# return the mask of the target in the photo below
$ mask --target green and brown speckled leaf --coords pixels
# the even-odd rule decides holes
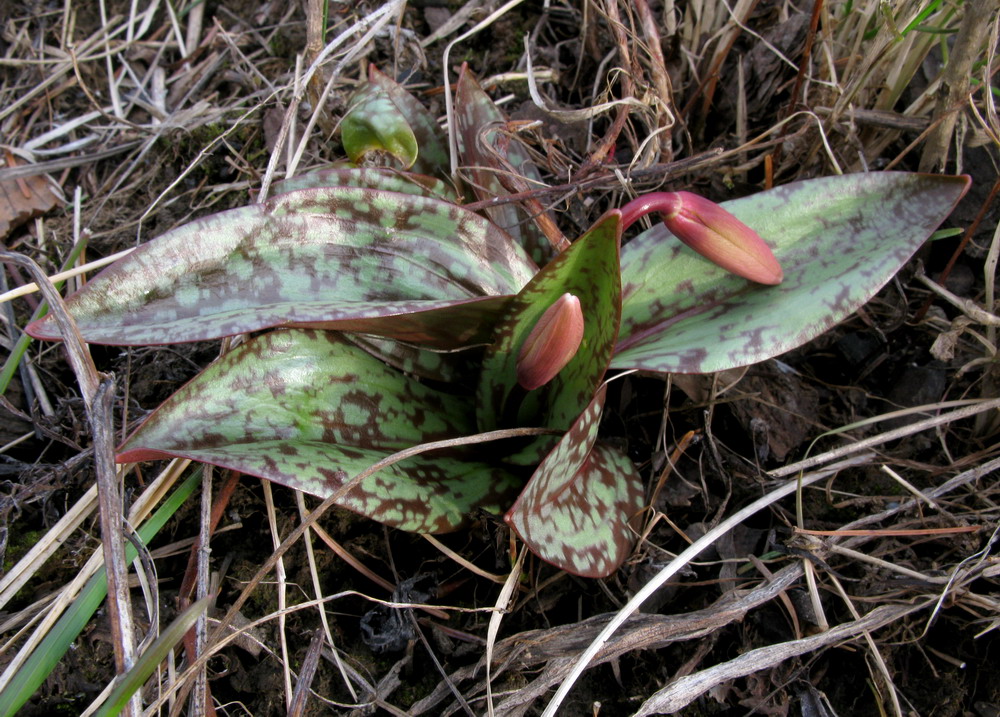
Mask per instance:
[[[476,81],[467,67],[463,67],[457,84],[455,106],[457,131],[456,135],[462,173],[468,180],[479,201],[510,195],[498,177],[512,172],[525,179],[529,189],[542,186],[541,176],[521,142],[515,138],[499,133],[507,119]],[[544,264],[554,255],[551,245],[532,218],[514,204],[508,203],[486,209],[486,214],[497,224],[517,239],[537,263]]]
[[[411,194],[455,202],[457,197],[453,188],[441,180],[430,176],[383,168],[332,168],[309,172],[276,182],[272,189],[272,196],[302,189],[314,189],[351,186]]]
[[[418,149],[417,158],[411,170],[418,173],[436,176],[447,180],[450,175],[450,164],[447,143],[442,132],[435,119],[422,104],[400,85],[373,66],[369,67],[369,82],[384,91],[388,97],[408,123],[415,137]]]
[[[643,489],[641,480],[631,461],[615,449],[596,443],[605,394],[603,386],[571,428],[542,462],[515,503],[505,516],[507,522],[534,553],[550,563],[569,572],[586,577],[604,577],[614,572],[632,551],[638,526],[633,524],[642,507]]]
[[[441,440],[474,432],[474,419],[468,401],[434,390],[390,368],[332,333],[296,330],[270,332],[245,343],[211,365],[153,412],[120,448],[119,462],[180,456],[246,472],[325,498],[351,477],[395,451],[429,441]],[[477,507],[500,512],[521,484],[513,475],[483,463],[434,454],[405,460],[372,476],[342,502],[343,506],[395,527],[418,532],[443,532],[458,528]]]
[[[349,108],[340,123],[341,138],[344,149],[350,159],[355,162],[363,161],[372,156],[387,155],[395,159],[403,170],[408,170],[413,166],[418,156],[418,146],[416,138],[406,118],[393,102],[387,91],[372,83],[366,83],[351,99]]]
[[[620,215],[615,212],[607,215],[539,272],[509,304],[508,313],[497,326],[495,342],[487,349],[479,384],[477,418],[481,430],[515,426],[539,426],[566,431],[590,402],[607,368],[618,329],[621,289],[619,267]],[[567,292],[580,299],[584,322],[583,340],[577,353],[552,381],[534,391],[526,391],[518,385],[516,365],[522,344],[545,311]]]
[[[761,361],[799,346],[841,321],[874,296],[945,219],[968,187],[968,178],[888,172],[840,176],[794,183],[723,204],[727,209],[757,232],[771,246],[784,271],[784,280],[779,286],[758,286],[730,274],[690,251],[659,225],[624,246],[622,253],[623,308],[621,329],[611,368],[688,373],[713,372]]]
[[[517,243],[487,220],[452,204],[426,197],[355,187],[331,187],[293,191],[254,205],[199,219],[159,237],[108,268],[66,302],[87,342],[119,344],[152,344],[202,340],[278,326],[301,325],[348,330],[429,343],[441,349],[483,340],[506,301],[503,297],[517,292],[537,270]],[[27,332],[38,338],[60,338],[52,321],[44,319],[31,325]]]
[[[351,333],[342,333],[344,337],[370,354],[407,374],[448,384],[459,383],[474,385],[476,379],[483,351],[483,346],[453,351],[436,351],[422,348],[396,340]]]

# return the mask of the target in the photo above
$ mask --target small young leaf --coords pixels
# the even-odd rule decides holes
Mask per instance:
[[[290,330],[267,333],[242,345],[214,363],[165,402],[122,444],[118,461],[125,462],[180,456],[252,474],[322,497],[329,496],[353,476],[399,449],[474,432],[472,409],[467,400],[436,391],[406,377],[331,333]],[[370,477],[341,501],[341,505],[392,526],[416,532],[445,532],[459,528],[477,508],[500,512],[523,482],[507,472],[456,453],[409,458]]]
[[[373,155],[386,154],[396,159],[403,169],[410,169],[417,159],[418,147],[416,138],[406,119],[389,97],[388,93],[376,85],[370,83],[363,86],[351,100],[349,108],[340,125],[342,143],[349,158],[356,163]]]
[[[771,247],[784,271],[784,281],[775,287],[761,287],[729,274],[684,247],[659,225],[626,244],[622,252],[623,308],[621,329],[612,368],[688,373],[713,372],[761,361],[799,346],[841,321],[875,295],[943,221],[967,189],[969,178],[905,173],[868,173],[797,182],[724,204],[725,208],[760,234]]]
[[[542,462],[505,518],[532,552],[555,566],[584,577],[604,577],[614,572],[629,555],[634,545],[638,526],[632,525],[642,507],[643,493],[641,480],[630,460],[615,449],[595,443],[606,390],[602,387],[571,428]]]
[[[515,173],[533,187],[542,185],[541,177],[524,146],[515,138],[501,135],[499,129],[507,119],[475,80],[468,68],[463,66],[457,85],[455,104],[457,140],[462,172],[467,177],[477,197],[482,200],[505,196],[511,194],[499,179],[501,173]],[[536,263],[543,264],[553,256],[551,245],[531,218],[510,202],[486,209],[486,213],[491,219],[517,239]]]
[[[450,164],[447,144],[435,119],[422,104],[400,85],[371,65],[369,69],[369,82],[383,90],[410,126],[419,149],[416,161],[411,169],[417,173],[435,176],[446,180],[450,179]]]
[[[274,197],[265,202],[200,219],[161,236],[108,268],[66,302],[84,338],[93,343],[150,344],[202,340],[278,326],[309,325],[440,343],[440,348],[454,348],[456,335],[460,343],[481,341],[506,301],[494,297],[516,293],[537,269],[513,240],[488,221],[457,206],[425,197],[354,187],[303,189]],[[43,319],[26,329],[36,338],[60,338],[53,322]],[[472,305],[490,296],[482,306]]]

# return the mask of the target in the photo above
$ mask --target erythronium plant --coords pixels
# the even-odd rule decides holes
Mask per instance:
[[[691,373],[716,371],[757,362],[799,346],[842,320],[873,296],[942,222],[968,187],[968,178],[899,173],[859,174],[798,182],[719,205],[685,192],[649,194],[609,213],[557,255],[512,204],[485,217],[457,205],[447,177],[445,145],[431,116],[403,89],[375,71],[348,114],[345,148],[355,159],[372,152],[392,155],[421,174],[385,169],[338,169],[286,180],[280,194],[258,204],[206,217],[167,233],[109,268],[66,302],[82,335],[91,342],[132,345],[201,340],[268,329],[212,364],[152,413],[120,448],[120,462],[182,456],[246,472],[323,497],[392,452],[423,443],[509,427],[542,427],[552,434],[495,444],[495,450],[435,452],[403,460],[365,480],[341,501],[345,507],[406,531],[443,532],[459,529],[478,508],[501,513],[534,553],[569,572],[597,578],[612,573],[632,551],[645,490],[628,457],[598,440],[608,369]],[[477,168],[471,190],[481,199],[507,191],[484,167],[533,173],[522,147],[499,131],[504,118],[466,72],[457,87],[457,130],[462,163]],[[622,246],[622,232],[647,213],[664,220]],[[45,318],[27,327],[36,338],[59,339],[55,323]]]

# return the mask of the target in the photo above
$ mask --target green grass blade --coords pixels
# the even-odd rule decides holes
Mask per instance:
[[[193,604],[173,621],[141,656],[116,686],[105,702],[95,713],[95,717],[111,717],[120,713],[134,693],[140,690],[157,666],[182,639],[187,631],[193,626],[200,615],[207,609],[213,596],[207,596]]]
[[[102,569],[92,577],[74,602],[7,685],[0,692],[0,717],[8,717],[16,714],[44,681],[82,631],[104,599],[107,592],[106,572]],[[193,492],[202,477],[199,469],[189,477],[137,531],[142,542],[150,542],[167,521]],[[126,546],[126,560],[130,562],[138,555],[136,550],[129,542]]]

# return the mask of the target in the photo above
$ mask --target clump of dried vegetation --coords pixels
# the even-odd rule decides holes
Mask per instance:
[[[1000,243],[998,224],[997,7],[993,0],[808,3],[756,0],[411,3],[265,2],[22,2],[0,17],[0,239],[4,255],[1,444],[0,713],[16,712],[15,687],[31,695],[19,714],[95,713],[114,695],[126,713],[249,714],[916,714],[994,715],[1000,707],[1000,569],[996,557],[1000,509],[995,272]],[[613,387],[603,431],[629,453],[648,480],[648,511],[641,543],[625,567],[609,580],[581,580],[525,557],[492,515],[466,533],[430,538],[395,532],[336,509],[310,513],[318,502],[263,482],[186,463],[113,466],[112,448],[140,418],[220,352],[218,343],[135,350],[69,347],[79,384],[61,349],[28,342],[19,331],[41,304],[30,259],[66,291],[111,257],[188,220],[265,195],[271,182],[341,158],[335,128],[369,62],[404,82],[446,121],[444,88],[464,60],[513,119],[506,128],[531,146],[546,183],[529,197],[579,231],[638,190],[693,187],[719,200],[807,177],[891,168],[971,174],[975,185],[945,233],[853,320],[779,360],[716,376],[629,377]],[[111,556],[107,607],[90,616],[99,603],[105,554]],[[132,549],[131,565],[106,546],[117,539]],[[130,684],[114,675],[149,667]]]

